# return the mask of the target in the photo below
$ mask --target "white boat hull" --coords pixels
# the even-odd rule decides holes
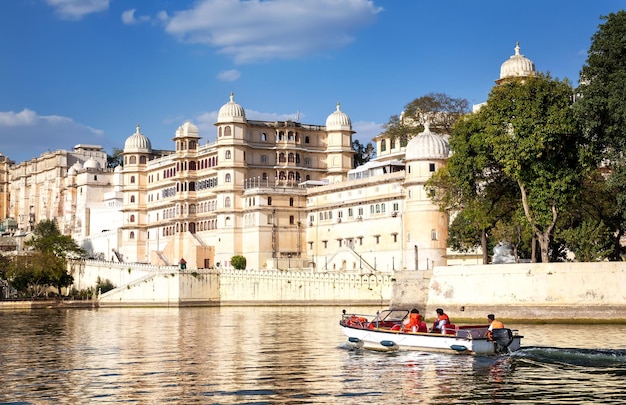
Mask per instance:
[[[453,335],[445,335],[437,333],[411,333],[381,329],[367,329],[341,325],[342,332],[348,337],[348,342],[356,348],[360,348],[379,351],[404,351],[409,350],[418,351],[441,352],[471,355],[492,355],[497,354],[496,343],[484,337],[473,338],[469,333],[466,338]],[[507,349],[512,352],[520,349],[522,336],[514,335],[513,339]]]

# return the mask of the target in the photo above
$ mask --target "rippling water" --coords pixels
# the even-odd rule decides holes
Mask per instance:
[[[326,404],[405,403],[472,404],[492,403],[537,404],[626,403],[623,387],[626,374],[626,325],[506,325],[519,329],[525,337],[522,350],[506,357],[474,357],[411,352],[377,353],[349,350],[338,326],[341,307],[225,307],[221,308],[124,308],[89,310],[0,311],[0,403],[21,404],[64,403],[71,404],[105,403],[170,404]]]

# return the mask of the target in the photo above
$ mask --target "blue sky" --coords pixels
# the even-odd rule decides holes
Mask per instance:
[[[538,70],[576,84],[593,35],[602,21],[600,17],[624,8],[626,0],[474,1],[358,0],[2,0],[0,10],[0,153],[19,163],[49,150],[70,149],[78,143],[101,144],[107,152],[122,146],[138,124],[156,149],[173,149],[172,138],[177,127],[188,119],[198,126],[204,142],[214,142],[216,113],[234,91],[236,102],[243,106],[249,119],[278,120],[298,118],[303,124],[323,124],[338,102],[351,119],[356,138],[365,143],[381,132],[380,126],[412,100],[435,91],[476,103],[485,101],[503,62],[513,55],[516,41],[520,41],[521,53],[533,61]]]

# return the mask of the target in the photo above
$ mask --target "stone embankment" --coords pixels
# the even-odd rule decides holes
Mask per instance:
[[[486,314],[493,313],[502,321],[531,322],[570,322],[626,323],[626,262],[602,262],[598,263],[585,263],[509,264],[437,267],[430,271],[407,271],[397,273],[391,303],[392,307],[418,307],[428,319],[432,318],[436,308],[443,308],[450,317],[457,322],[470,321],[485,321]]]

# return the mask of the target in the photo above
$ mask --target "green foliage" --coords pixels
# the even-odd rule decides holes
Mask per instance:
[[[358,140],[353,140],[352,145],[352,149],[355,151],[353,168],[355,168],[362,165],[366,163],[372,159],[376,156],[375,148],[371,142],[366,145],[361,144]]]
[[[562,231],[559,236],[563,238],[567,246],[575,255],[576,260],[583,262],[601,261],[606,259],[612,251],[612,242],[609,230],[602,221],[590,220],[586,220],[580,226]]]
[[[114,168],[118,166],[123,166],[123,159],[122,152],[123,154],[123,149],[117,148],[113,148],[112,153],[113,154],[107,154],[107,168],[113,169]]]
[[[423,124],[428,118],[431,130],[438,133],[449,134],[458,119],[469,112],[469,102],[465,99],[456,99],[442,93],[431,93],[413,100],[405,106],[402,117],[394,114],[384,126],[384,133],[392,139],[398,139],[405,144],[414,136],[423,131],[424,127]]]
[[[626,11],[622,10],[600,18],[605,21],[599,25],[597,32],[593,35],[586,62],[580,73],[577,101],[574,106],[577,117],[584,128],[583,132],[588,142],[588,153],[595,156],[611,169],[606,190],[616,204],[613,213],[607,217],[603,218],[604,222],[616,236],[614,240],[624,235],[626,227],[626,156],[623,152],[626,147],[626,97],[624,97],[626,86],[626,42],[623,37],[626,30]],[[611,256],[614,261],[620,255],[621,245],[616,242]]]
[[[242,270],[246,268],[246,258],[240,255],[236,255],[231,257],[231,264],[235,269]]]
[[[24,244],[32,249],[21,255],[13,257],[5,275],[11,286],[23,295],[35,297],[41,296],[49,287],[56,287],[60,296],[62,288],[70,286],[73,282],[73,277],[67,272],[67,259],[81,257],[84,253],[71,237],[61,234],[55,221],[45,220],[37,224],[33,232],[33,238]]]
[[[69,258],[78,258],[84,256],[85,253],[70,236],[62,235],[58,228],[57,223],[53,220],[43,220],[36,225],[33,234],[33,238],[25,243],[26,246],[32,247],[37,251],[51,253],[64,259]]]
[[[95,288],[100,294],[105,293],[115,288],[115,285],[108,279],[106,279],[102,280],[99,276],[96,281],[96,286]]]

